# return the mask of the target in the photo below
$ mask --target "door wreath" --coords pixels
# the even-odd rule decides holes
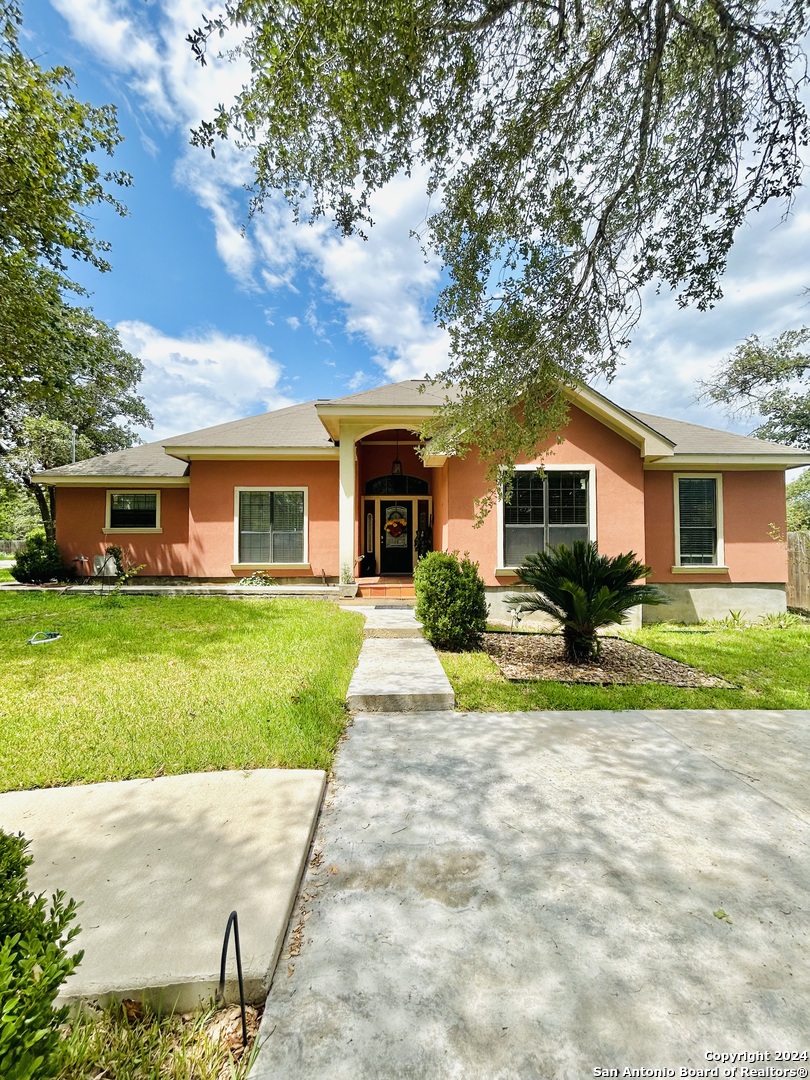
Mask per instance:
[[[386,521],[384,528],[389,535],[395,538],[401,536],[407,527],[407,521],[402,518],[394,518]]]

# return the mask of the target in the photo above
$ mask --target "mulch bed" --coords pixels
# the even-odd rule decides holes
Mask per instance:
[[[657,683],[674,686],[700,688],[716,687],[733,688],[733,684],[623,639],[603,636],[601,656],[597,662],[584,664],[571,664],[564,657],[564,641],[560,634],[509,633],[485,633],[481,645],[507,680],[548,680],[568,683],[613,684]]]

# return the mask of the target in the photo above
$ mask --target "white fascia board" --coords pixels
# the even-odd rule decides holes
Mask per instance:
[[[45,486],[64,487],[84,487],[91,486],[120,488],[124,485],[128,487],[157,488],[168,487],[188,487],[190,483],[190,477],[129,475],[60,475],[34,474],[32,480]]]
[[[220,447],[176,446],[170,445],[164,447],[166,454],[184,461],[207,460],[339,460],[339,450],[335,447]]]
[[[642,457],[647,458],[671,457],[674,453],[675,444],[659,432],[645,424],[597,392],[588,387],[565,387],[564,392],[570,403],[575,405],[610,429],[634,444],[640,449]]]
[[[392,407],[366,406],[316,405],[316,412],[331,438],[336,442],[340,440],[341,425],[345,421],[354,429],[379,429],[381,425],[386,427],[420,429],[423,421],[433,415],[437,407],[433,405]]]
[[[655,458],[645,459],[644,469],[650,471],[679,471],[697,468],[703,468],[721,471],[783,470],[810,465],[810,455],[780,454],[768,454],[703,455],[697,454],[685,454],[675,455],[665,460]]]

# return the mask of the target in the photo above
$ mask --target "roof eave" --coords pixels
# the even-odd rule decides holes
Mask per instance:
[[[153,476],[122,474],[53,474],[47,472],[32,475],[32,481],[46,486],[63,487],[78,487],[99,486],[108,487],[112,485],[120,486],[124,484],[134,487],[188,487],[190,482],[189,476]]]
[[[645,458],[644,465],[645,470],[656,470],[677,471],[685,469],[712,469],[716,471],[731,470],[741,471],[748,470],[783,470],[810,465],[810,454],[792,453],[773,453],[727,454],[675,454],[663,460],[655,457]]]
[[[339,442],[341,426],[344,421],[354,428],[359,425],[371,428],[387,425],[406,427],[413,426],[414,430],[421,428],[423,421],[431,416],[439,406],[430,404],[415,406],[356,405],[348,406],[328,403],[316,405],[316,412],[329,435],[335,442]]]
[[[244,446],[225,447],[177,446],[164,446],[167,455],[188,462],[195,460],[262,460],[266,459],[287,460],[335,460],[339,458],[339,448],[328,446],[320,447],[316,446],[294,447],[282,446],[278,447]]]
[[[643,458],[665,458],[675,454],[675,443],[590,387],[578,386],[576,387],[564,387],[565,394],[569,401],[624,438],[638,447]]]

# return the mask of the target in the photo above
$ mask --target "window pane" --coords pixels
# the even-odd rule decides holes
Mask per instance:
[[[504,520],[506,524],[535,525],[542,525],[544,521],[544,486],[541,474],[534,471],[519,471],[514,474],[509,501],[504,506]]]
[[[303,532],[277,532],[273,532],[273,562],[286,563],[297,563],[303,561]]]
[[[549,526],[549,546],[554,547],[564,544],[570,548],[575,540],[589,541],[589,531],[587,525],[580,526],[574,525],[569,525],[553,526]]]
[[[297,491],[273,493],[273,530],[303,530],[304,504],[303,492]]]
[[[680,560],[681,565],[714,565],[716,561],[717,535],[716,479],[712,477],[700,478],[679,478]]]
[[[110,519],[110,528],[155,528],[157,523],[157,495],[152,493],[111,494]]]
[[[519,471],[515,473],[511,504],[504,504],[504,558],[506,566],[519,566],[531,554],[562,543],[569,545],[576,539],[589,540],[588,493],[589,473],[582,471],[563,471],[551,470],[544,476],[536,471]],[[543,510],[547,501],[547,520]]]
[[[544,549],[544,526],[506,526],[504,532],[504,556],[506,566],[519,566],[524,562],[527,555],[536,553]]]
[[[240,518],[239,561],[247,563],[268,563],[272,561],[271,557],[270,530],[272,524],[270,492],[240,492]]]
[[[582,525],[587,527],[588,494],[587,489],[588,474],[577,472],[558,472],[554,471],[549,473],[547,478],[549,494],[549,525]]]
[[[278,492],[256,491],[240,493],[239,516],[239,561],[249,563],[302,562],[304,553],[304,493],[300,491]]]

